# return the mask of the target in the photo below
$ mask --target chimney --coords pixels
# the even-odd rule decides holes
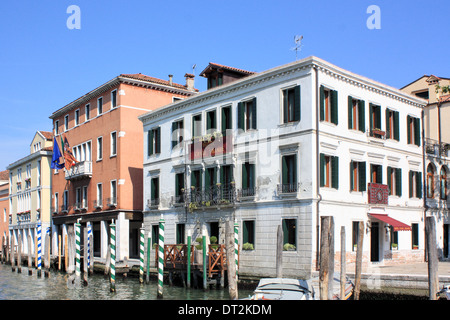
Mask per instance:
[[[196,77],[192,74],[187,73],[185,74],[186,82],[186,86],[188,91],[195,91],[194,86],[194,79]]]
[[[173,75],[171,74],[169,74],[169,85],[172,86],[173,84]]]

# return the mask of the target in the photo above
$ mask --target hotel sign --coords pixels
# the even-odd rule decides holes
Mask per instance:
[[[387,205],[388,203],[389,193],[389,189],[388,185],[373,183],[369,183],[368,186],[368,203],[371,204],[378,204]]]

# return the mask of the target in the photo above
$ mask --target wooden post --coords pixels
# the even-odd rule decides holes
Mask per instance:
[[[340,271],[340,299],[343,300],[345,299],[345,291],[346,271],[346,256],[345,239],[346,235],[344,226],[342,226],[341,229],[341,261],[340,266],[341,264]]]
[[[364,227],[364,222],[360,220],[359,225],[358,232],[357,251],[356,255],[355,276],[354,298],[354,299],[359,300],[360,289],[361,285],[361,279],[362,263],[363,249]]]
[[[190,288],[191,286],[191,230],[188,230],[187,243],[187,287]]]
[[[10,247],[9,249],[10,243],[9,236],[8,234],[6,241],[6,261],[4,262],[9,262],[10,260]]]
[[[22,237],[19,232],[18,235],[18,252],[17,265],[18,273],[21,273],[21,266],[22,260],[21,262],[22,246]]]
[[[45,270],[44,273],[45,277],[49,277],[50,261],[49,256],[50,258],[50,238],[49,233],[50,232],[46,231],[45,240],[45,245],[44,262],[44,266]]]
[[[87,226],[85,227],[84,228],[84,248],[83,267],[83,283],[84,285],[88,285],[88,272],[89,274],[88,265],[88,258],[89,260],[88,253],[88,240],[89,242],[88,235],[88,230]]]
[[[333,299],[334,283],[334,279],[335,253],[335,249],[334,242],[335,244],[334,230],[335,226],[334,225],[334,219],[331,215],[330,219],[329,236],[328,244],[329,242],[329,271],[328,278],[329,276],[328,285],[328,299]]]
[[[37,234],[35,237],[35,249],[34,253],[35,259],[35,267],[37,270],[38,266],[38,249],[37,238]]]
[[[61,235],[58,235],[58,270],[61,271],[61,252],[62,250]]]
[[[64,254],[65,266],[65,270],[67,274],[68,272],[68,258],[69,260],[68,253],[68,236],[66,233],[64,240],[65,238],[64,245]]]
[[[31,275],[32,275],[32,238],[30,233],[27,238],[28,242],[28,274]]]
[[[426,229],[427,241],[428,263],[428,271],[429,293],[429,300],[437,300],[437,294],[439,286],[438,271],[438,257],[436,243],[436,232],[435,221],[434,217],[426,217]]]
[[[330,242],[329,235],[331,224],[331,217],[327,216],[323,216],[325,217],[321,217],[321,225],[320,248],[320,259],[319,282],[320,300],[327,300],[328,298],[329,269],[330,263],[329,264]]]
[[[13,273],[15,270],[15,250],[14,233],[11,238],[11,266]]]
[[[276,276],[277,278],[281,278],[283,277],[282,273],[283,274],[282,270],[283,270],[282,264],[283,256],[283,233],[282,226],[278,224],[277,231],[277,237],[276,256]]]
[[[226,249],[227,257],[227,264],[228,286],[230,299],[234,300],[238,300],[238,293],[236,277],[235,251],[234,250],[234,227],[233,222],[231,219],[226,225],[226,239],[227,251]]]

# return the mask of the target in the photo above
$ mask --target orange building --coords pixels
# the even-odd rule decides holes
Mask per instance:
[[[113,220],[116,226],[116,255],[118,260],[138,258],[139,252],[139,233],[143,220],[143,175],[143,127],[138,119],[139,115],[195,94],[198,90],[194,89],[194,76],[186,73],[186,85],[174,83],[170,75],[168,81],[147,76],[140,74],[122,74],[93,90],[54,112],[50,117],[53,121],[54,135],[64,154],[61,141],[67,141],[70,150],[78,162],[72,167],[52,171],[52,188],[53,250],[57,248],[58,234],[64,239],[65,234],[73,236],[74,223],[79,221],[83,227],[91,226],[94,239],[94,258],[101,261],[107,257],[109,226]]]
[[[0,172],[0,246],[4,245],[9,234],[8,228],[9,226],[9,171],[5,170]],[[4,249],[1,246],[0,251]]]

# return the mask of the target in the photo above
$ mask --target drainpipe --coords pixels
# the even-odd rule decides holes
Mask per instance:
[[[427,185],[426,172],[425,143],[424,119],[424,111],[423,109],[421,113],[422,131],[422,147],[423,169],[423,189],[422,193],[424,210],[423,221],[425,225],[427,211],[428,209],[426,199]],[[424,226],[424,237],[425,241],[424,254],[424,260],[426,263],[427,259],[427,238],[426,229]]]
[[[320,231],[320,223],[319,204],[322,199],[320,192],[320,164],[319,141],[319,129],[320,109],[319,111],[320,105],[320,90],[319,83],[317,66],[313,66],[315,73],[316,95],[316,139],[316,197],[317,195],[316,204],[316,271],[319,270],[319,262],[320,254],[319,250],[320,246],[320,237],[319,239]]]

